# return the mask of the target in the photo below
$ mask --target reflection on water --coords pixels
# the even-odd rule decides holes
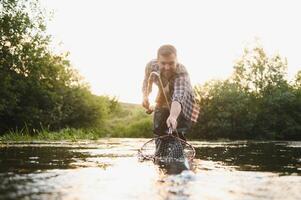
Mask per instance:
[[[225,142],[191,142],[196,148],[197,156],[193,162],[159,163],[155,164],[150,161],[140,162],[137,158],[137,150],[147,140],[139,139],[104,139],[99,141],[63,142],[0,143],[0,199],[301,199],[300,189],[301,185],[301,142],[261,142],[247,141]]]
[[[186,170],[190,170],[192,166],[191,165],[192,163],[187,160],[183,161],[171,161],[165,162],[167,161],[161,161],[159,160],[154,162],[164,174],[179,174]]]
[[[280,173],[287,174],[296,173],[300,175],[301,173],[301,142],[264,142],[240,141],[242,142],[216,143],[205,143],[205,142],[196,144],[197,148],[197,154],[198,158],[205,160],[209,160],[216,161],[220,162],[228,166],[232,166],[239,170],[250,171],[263,171]]]

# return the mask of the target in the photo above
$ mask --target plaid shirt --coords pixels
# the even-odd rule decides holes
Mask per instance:
[[[182,64],[178,63],[175,72],[168,81],[160,72],[158,63],[156,59],[147,63],[145,70],[145,75],[143,83],[142,91],[144,96],[148,96],[151,91],[151,86],[148,85],[148,81],[150,73],[154,71],[159,73],[161,78],[165,93],[167,97],[170,106],[172,101],[178,101],[181,105],[182,112],[185,118],[193,122],[196,122],[199,114],[199,107],[195,99],[194,93],[191,85],[188,73],[186,69]],[[159,91],[156,100],[158,106],[166,106],[166,101],[164,97],[162,89],[159,85],[160,85],[158,78],[156,76],[152,76],[150,81],[158,85]]]

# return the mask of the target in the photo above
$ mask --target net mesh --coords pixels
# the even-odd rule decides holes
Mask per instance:
[[[195,150],[192,145],[185,141],[175,136],[171,135],[165,135],[163,136],[157,137],[150,140],[143,144],[143,146],[139,149],[138,154],[140,160],[178,160],[186,159],[191,160],[194,158],[195,154]]]

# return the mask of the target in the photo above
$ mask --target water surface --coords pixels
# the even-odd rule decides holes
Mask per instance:
[[[140,162],[137,157],[137,151],[147,139],[103,139],[96,141],[66,142],[22,142],[0,143],[0,199],[124,199],[266,199],[301,199],[301,142],[269,142],[247,141],[223,142],[203,142],[193,141],[192,143],[196,149],[196,157],[193,162],[168,166],[159,166],[150,161]]]

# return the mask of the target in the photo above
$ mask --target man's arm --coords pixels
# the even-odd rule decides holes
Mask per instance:
[[[145,68],[145,73],[144,77],[142,90],[143,96],[142,106],[148,110],[149,110],[149,101],[148,97],[150,93],[152,88],[149,86],[148,81],[150,75],[151,69],[151,62],[147,63],[147,64]]]
[[[168,127],[171,127],[174,131],[177,127],[177,119],[179,116],[182,110],[182,104],[185,100],[185,96],[188,90],[189,78],[187,73],[184,73],[176,77],[174,85],[174,92],[172,98],[172,102],[171,107],[170,114],[166,122]]]
[[[181,112],[181,104],[179,102],[175,101],[173,101],[171,105],[170,115],[169,116],[166,122],[168,127],[171,127],[174,131],[177,127],[177,119]]]

